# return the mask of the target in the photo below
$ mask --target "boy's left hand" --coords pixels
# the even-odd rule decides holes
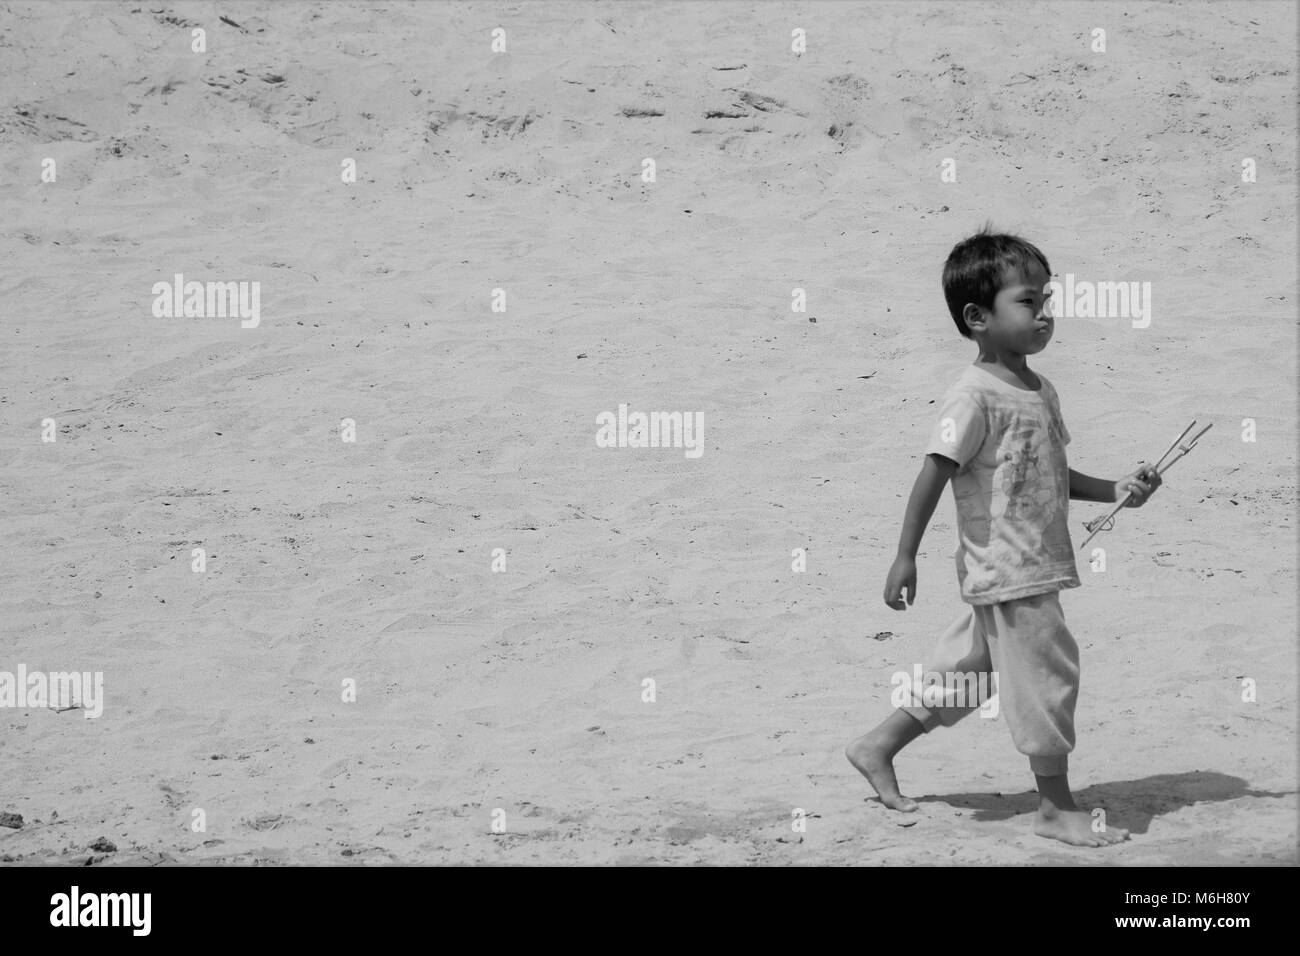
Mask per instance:
[[[1141,507],[1163,483],[1161,476],[1150,466],[1143,462],[1137,470],[1116,482],[1116,501],[1122,501],[1126,495],[1132,495],[1125,507]]]

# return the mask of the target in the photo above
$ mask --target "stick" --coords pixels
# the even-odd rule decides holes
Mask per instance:
[[[1189,432],[1197,425],[1194,419],[1191,424],[1178,436],[1157,462],[1154,469],[1157,475],[1161,475],[1178,460],[1190,452],[1196,445],[1200,438],[1212,427],[1212,423],[1204,427],[1184,444],[1184,440]],[[1121,509],[1127,506],[1132,497],[1131,491],[1110,513],[1085,524],[1085,528],[1092,531],[1079,547],[1081,551]],[[1165,459],[1176,451],[1179,453],[1165,464]]]

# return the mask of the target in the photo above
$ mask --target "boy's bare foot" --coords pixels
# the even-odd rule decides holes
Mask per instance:
[[[1088,812],[1080,810],[1064,811],[1056,810],[1046,813],[1041,807],[1034,823],[1033,830],[1037,835],[1061,841],[1070,845],[1079,846],[1098,847],[1122,842],[1129,839],[1129,832],[1121,828],[1104,828],[1099,831],[1093,830],[1093,819]]]
[[[1075,804],[1066,774],[1052,776],[1035,775],[1040,796],[1040,806],[1033,827],[1034,832],[1038,835],[1076,846],[1099,847],[1119,843],[1129,839],[1129,830],[1106,827],[1102,816],[1101,830],[1094,830],[1094,818]]]
[[[879,796],[882,803],[892,809],[902,812],[915,812],[918,808],[918,803],[900,793],[893,766],[890,742],[879,738],[878,731],[873,731],[845,747],[845,754],[851,764],[866,777]]]

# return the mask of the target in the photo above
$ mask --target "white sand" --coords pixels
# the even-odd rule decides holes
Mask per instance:
[[[6,3],[0,42],[0,253],[3,527],[0,668],[103,671],[104,716],[26,708],[0,710],[0,807],[26,819],[0,835],[5,860],[80,863],[101,834],[119,846],[106,862],[935,863],[1247,864],[1296,861],[1296,7],[1291,4],[520,4],[176,3]],[[1163,448],[1192,417],[1216,426],[1145,510],[1125,512],[1107,537],[1108,568],[1062,598],[1084,660],[1073,784],[1135,839],[1090,855],[1031,836],[1032,780],[1002,721],[973,720],[917,743],[899,763],[905,791],[927,800],[913,827],[874,802],[840,748],[888,713],[889,674],[921,660],[960,606],[952,566],[953,506],[946,496],[922,547],[918,605],[900,616],[879,598],[937,399],[974,353],[947,318],[938,276],[949,247],[988,218],[1039,243],[1061,275],[1153,283],[1153,320],[1063,318],[1051,347],[1033,362],[1060,390],[1074,469],[1114,479]],[[618,408],[702,412],[706,451],[597,449],[595,415]],[[260,281],[262,320],[153,317],[151,286],[180,272],[190,279]],[[1100,505],[1073,508],[1075,542]],[[207,29],[207,53],[190,52],[190,26]],[[808,548],[808,573],[791,573],[791,549]],[[789,52],[792,28],[808,30],[808,53]],[[507,28],[509,53],[488,50],[495,26]],[[809,314],[791,314],[793,288],[807,289]],[[208,549],[207,572],[190,571],[191,548]],[[794,807],[811,814],[805,835],[790,831]],[[358,182],[339,182],[344,157],[358,161]],[[943,158],[956,158],[958,182],[939,182]],[[1107,53],[1088,49],[1095,26],[1107,28]],[[1240,182],[1242,158],[1257,160],[1258,182]],[[342,418],[357,421],[356,444],[339,441]],[[57,182],[39,182],[43,158],[57,160]],[[507,550],[507,572],[491,573],[492,548]],[[44,418],[57,420],[58,442],[39,441]],[[1241,702],[1241,677],[1257,681],[1257,701]],[[657,182],[640,181],[642,158],[656,159]]]

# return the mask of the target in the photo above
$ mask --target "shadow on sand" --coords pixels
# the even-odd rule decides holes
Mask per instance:
[[[1223,802],[1245,797],[1264,798],[1280,798],[1296,794],[1296,790],[1275,792],[1252,789],[1244,779],[1217,772],[1198,770],[1175,774],[1160,774],[1138,779],[1099,783],[1076,792],[1076,802],[1087,811],[1100,806],[1133,833],[1146,833],[1155,817],[1201,803]],[[1039,803],[1036,790],[1015,794],[979,793],[957,793],[913,798],[919,803],[937,803],[974,811],[972,819],[976,821],[995,821],[1035,812]]]

